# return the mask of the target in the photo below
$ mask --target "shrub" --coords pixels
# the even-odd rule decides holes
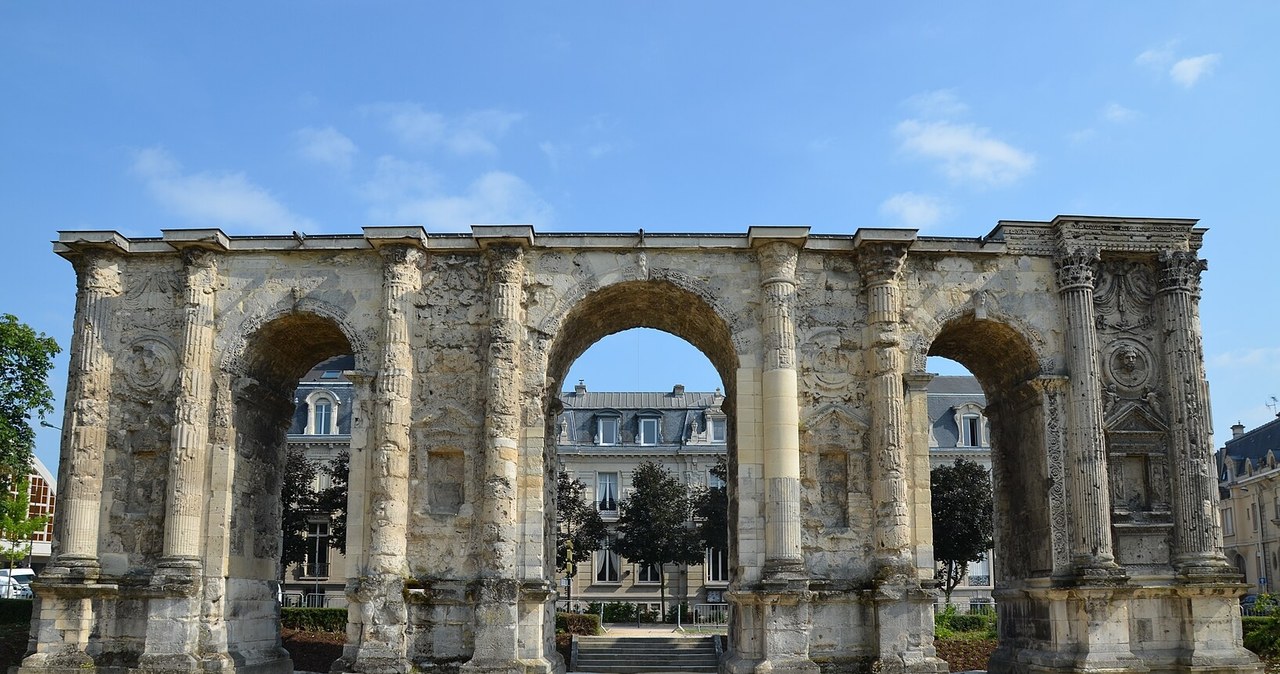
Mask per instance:
[[[340,608],[281,607],[281,627],[306,631],[333,632],[344,632],[347,625],[347,608]]]
[[[556,613],[556,632],[579,635],[594,636],[602,633],[600,622],[598,615],[565,613]]]
[[[1243,642],[1244,646],[1258,655],[1266,657],[1280,655],[1280,620],[1273,616],[1243,616],[1242,621],[1244,636]]]
[[[29,622],[32,618],[33,602],[31,599],[0,599],[0,624],[9,624]]]
[[[955,605],[948,605],[935,614],[935,634],[937,638],[952,638],[958,633],[982,633],[989,638],[994,638],[996,621],[995,613],[958,614]]]

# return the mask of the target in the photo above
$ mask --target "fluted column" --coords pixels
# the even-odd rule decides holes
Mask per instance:
[[[61,480],[62,488],[58,505],[58,516],[61,521],[61,547],[54,567],[98,567],[97,544],[104,455],[107,438],[113,358],[105,347],[114,310],[113,301],[122,291],[118,257],[109,251],[90,249],[84,252],[76,264],[79,285],[74,334],[70,352],[70,374],[64,423]]]
[[[174,425],[171,431],[169,487],[163,546],[163,565],[195,566],[199,564],[203,528],[201,524],[205,494],[203,481],[208,450],[209,418],[211,395],[215,297],[217,267],[214,253],[194,247],[183,252],[184,270],[184,300],[179,373]]]
[[[772,241],[759,246],[757,252],[761,269],[762,309],[762,331],[765,349],[762,377],[763,472],[766,492],[765,513],[765,574],[803,571],[800,517],[799,405],[795,326],[793,316],[796,287],[795,274],[799,250],[797,244],[787,241]]]
[[[412,378],[412,357],[408,317],[412,310],[412,295],[419,290],[421,279],[419,267],[423,252],[410,245],[394,244],[378,249],[383,256],[382,357],[373,388],[375,442],[372,447],[369,509],[371,513],[369,569],[372,574],[401,575],[406,571],[409,477],[409,466]]]
[[[1072,519],[1070,547],[1073,565],[1078,573],[1101,569],[1109,573],[1117,569],[1112,548],[1109,485],[1105,440],[1102,426],[1103,408],[1098,357],[1099,349],[1093,301],[1096,262],[1100,259],[1097,249],[1077,247],[1062,252],[1057,259],[1057,282],[1063,310],[1069,376],[1068,425],[1066,441],[1067,479]]]
[[[479,561],[480,577],[478,584],[473,658],[463,666],[466,672],[520,671],[519,601],[520,597],[519,560],[518,466],[522,419],[520,389],[522,376],[520,354],[523,336],[524,248],[514,241],[500,241],[485,245],[485,257],[489,270],[488,283],[489,323],[487,360],[483,491],[475,553]]]
[[[899,328],[901,313],[898,280],[908,247],[901,243],[872,243],[859,250],[858,261],[868,302],[869,364],[871,415],[872,495],[875,514],[875,552],[880,569],[905,573],[910,570],[910,523],[907,481],[908,460],[906,443],[907,437],[903,376],[904,365]]]
[[[1169,465],[1174,468],[1171,472],[1174,525],[1172,535],[1172,559],[1181,572],[1197,573],[1193,569],[1211,570],[1221,573],[1229,564],[1220,552],[1221,534],[1217,522],[1214,495],[1217,485],[1214,472],[1212,435],[1197,309],[1201,273],[1208,264],[1190,251],[1165,251],[1160,254],[1159,285],[1157,303],[1161,323],[1169,400]]]

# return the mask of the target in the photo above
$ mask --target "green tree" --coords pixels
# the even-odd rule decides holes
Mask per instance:
[[[46,381],[54,356],[61,351],[55,340],[35,331],[10,314],[4,314],[0,319],[0,489],[8,491],[29,474],[35,442],[35,432],[31,422],[41,420],[53,411],[53,394]]]
[[[5,492],[0,499],[0,557],[6,559],[9,570],[31,555],[33,535],[45,528],[49,520],[47,516],[30,517],[29,488],[29,477],[23,477],[12,491]]]
[[[307,458],[305,448],[293,444],[287,448],[282,484],[281,502],[282,510],[282,548],[280,562],[282,579],[286,569],[291,565],[305,562],[309,549],[307,535],[310,521],[319,510],[319,499],[313,485],[317,475],[317,466]]]
[[[607,535],[607,529],[599,513],[585,497],[586,486],[581,480],[569,478],[568,473],[560,472],[557,478],[557,498],[556,569],[571,580],[576,574],[577,562],[587,558],[599,548],[602,540]],[[570,593],[566,593],[566,599],[571,600]]]
[[[613,544],[613,550],[641,568],[656,567],[659,572],[661,605],[661,614],[665,617],[665,573],[661,572],[666,563],[695,564],[702,561],[704,550],[698,531],[691,523],[692,501],[686,485],[660,466],[652,462],[641,463],[633,472],[631,496],[619,504],[620,512],[617,528],[619,539]]]
[[[931,500],[933,517],[934,555],[947,603],[950,604],[952,593],[965,576],[969,562],[980,561],[993,546],[993,498],[990,472],[980,464],[958,458],[954,464],[935,467],[931,472]]]
[[[348,495],[349,495],[348,481],[350,457],[349,451],[343,450],[332,460],[320,468],[329,478],[330,486],[318,493],[316,505],[317,509],[330,515],[331,526],[330,547],[345,554]]]
[[[728,504],[726,484],[727,480],[727,464],[722,456],[709,471],[711,475],[719,480],[721,484],[713,487],[706,487],[696,490],[693,495],[693,506],[695,519],[697,523],[699,535],[705,548],[715,548],[726,551],[728,547]]]

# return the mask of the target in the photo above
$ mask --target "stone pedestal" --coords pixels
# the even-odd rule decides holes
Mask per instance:
[[[730,657],[722,665],[722,670],[731,674],[819,674],[819,666],[809,657],[809,636],[812,620],[812,595],[803,579],[779,580],[763,583],[760,589],[749,592],[730,592],[729,600],[734,606],[734,621],[730,631],[730,639],[735,641],[735,648]]]
[[[934,643],[934,625],[932,605],[937,598],[937,592],[922,587],[917,579],[904,575],[899,575],[879,580],[873,594],[876,618],[877,660],[875,671],[887,674],[930,674],[949,671],[946,662],[938,658]]]

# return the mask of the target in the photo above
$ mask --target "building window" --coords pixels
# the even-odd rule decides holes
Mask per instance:
[[[706,582],[711,583],[727,583],[729,580],[729,567],[727,550],[712,547],[707,549],[706,554]]]
[[[611,548],[611,542],[607,538],[595,554],[595,583],[620,583],[619,569],[620,565],[620,558]]]
[[[660,584],[662,579],[661,567],[657,564],[638,564],[637,583],[650,584]]]
[[[597,478],[596,503],[598,510],[603,513],[616,513],[618,509],[618,473],[598,473]]]
[[[614,445],[618,444],[618,437],[619,419],[615,417],[602,417],[598,419],[597,445]]]
[[[654,445],[658,444],[658,419],[654,418],[643,418],[639,420],[639,444],[644,445]]]
[[[726,483],[725,480],[708,471],[706,481],[707,487],[713,489],[722,489],[726,487]]]
[[[330,537],[330,523],[326,521],[317,521],[308,523],[307,542],[307,556],[302,573],[303,577],[314,578],[326,578],[330,576],[329,561]]]
[[[326,399],[318,399],[314,405],[314,411],[315,423],[314,421],[315,434],[320,435],[327,435],[332,434],[332,419],[333,407],[331,402]]]
[[[1250,504],[1249,515],[1252,527],[1252,531],[1258,531],[1258,519],[1257,515],[1256,504]]]
[[[1221,509],[1223,535],[1230,536],[1235,534],[1233,509],[1229,507]]]
[[[981,446],[981,417],[978,415],[971,415],[967,414],[962,416],[961,421],[961,445],[967,447],[977,447]]]
[[[727,432],[727,419],[710,419],[710,440],[714,443],[721,443],[726,442]]]

